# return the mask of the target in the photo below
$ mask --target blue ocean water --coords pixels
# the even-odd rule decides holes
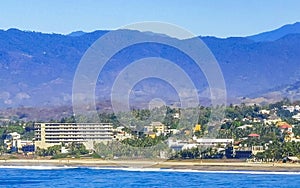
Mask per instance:
[[[48,187],[46,188],[55,187],[57,188],[72,187],[141,187],[203,187],[207,188],[214,187],[229,187],[233,188],[238,187],[287,187],[291,188],[296,187],[300,187],[300,173],[268,172],[251,172],[247,171],[211,172],[184,170],[154,169],[121,169],[107,168],[67,167],[45,167],[41,166],[37,167],[6,167],[2,166],[0,169],[0,188],[9,187]]]

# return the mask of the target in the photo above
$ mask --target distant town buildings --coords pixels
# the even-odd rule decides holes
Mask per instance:
[[[253,126],[254,125],[246,124],[238,127],[236,128],[240,129],[243,129],[252,128]]]
[[[300,113],[295,114],[297,115],[292,116],[292,118],[298,121],[300,121]]]
[[[281,121],[282,121],[282,119],[276,115],[271,115],[266,119],[264,119],[264,124],[269,125],[275,124]]]
[[[166,150],[154,155],[165,158],[170,152],[183,159],[190,158],[231,158],[261,160],[263,156],[273,147],[272,143],[280,143],[289,145],[298,144],[293,142],[300,142],[299,128],[300,114],[300,108],[298,105],[282,106],[277,105],[273,107],[261,107],[253,109],[234,108],[234,111],[229,111],[228,117],[222,119],[221,128],[218,137],[210,137],[209,133],[211,124],[203,123],[203,121],[188,125],[180,124],[180,113],[174,111],[168,117],[168,121],[163,121],[167,124],[157,121],[138,124],[134,123],[129,125],[118,126],[107,123],[37,123],[31,124],[26,128],[31,131],[30,134],[31,138],[34,129],[34,141],[29,141],[21,140],[21,136],[16,131],[23,133],[18,128],[25,128],[22,123],[16,121],[16,126],[3,134],[4,142],[4,151],[20,153],[28,153],[33,151],[37,148],[44,149],[55,145],[60,146],[62,155],[72,151],[69,146],[84,145],[88,152],[103,150],[103,146],[110,146],[110,144],[118,143],[133,145],[136,147],[146,147],[158,144],[166,144],[170,147]],[[12,123],[5,120],[2,121],[2,127],[8,127]],[[108,144],[102,144],[98,147],[94,143],[108,142]],[[26,139],[29,135],[23,134]],[[137,156],[137,154],[130,154],[128,155]],[[52,147],[49,151],[53,149],[58,147]],[[38,153],[45,150],[38,150]],[[117,158],[122,155],[116,155]],[[144,124],[145,126],[141,129]]]
[[[260,114],[264,114],[269,115],[270,114],[270,110],[263,109],[259,111]]]
[[[179,113],[175,113],[173,116],[174,119],[180,119],[180,114]]]
[[[291,106],[293,105],[289,106],[284,105],[281,107],[285,110],[287,110],[291,113],[295,111],[300,111],[300,106],[299,105]]]

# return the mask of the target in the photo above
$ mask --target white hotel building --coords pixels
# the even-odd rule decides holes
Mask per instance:
[[[112,124],[110,123],[35,123],[35,147],[43,148],[47,148],[51,146],[58,145],[62,144],[62,143],[66,144],[74,142],[83,143],[87,149],[92,149],[94,144],[95,143],[111,141],[113,137]]]

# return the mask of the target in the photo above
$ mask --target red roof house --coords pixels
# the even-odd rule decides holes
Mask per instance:
[[[292,126],[286,123],[286,124],[281,125],[279,128],[281,131],[282,132],[286,132],[284,131],[291,132],[292,132]]]
[[[249,137],[260,137],[260,135],[258,134],[252,133],[247,136]]]

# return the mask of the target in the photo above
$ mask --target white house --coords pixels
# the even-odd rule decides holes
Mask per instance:
[[[234,140],[235,139],[222,139],[206,138],[198,138],[200,139],[195,139],[196,143],[200,145],[201,146],[215,146],[220,145],[225,147],[229,144],[233,144]]]
[[[300,113],[297,114],[291,117],[297,120],[298,121],[300,121]]]

